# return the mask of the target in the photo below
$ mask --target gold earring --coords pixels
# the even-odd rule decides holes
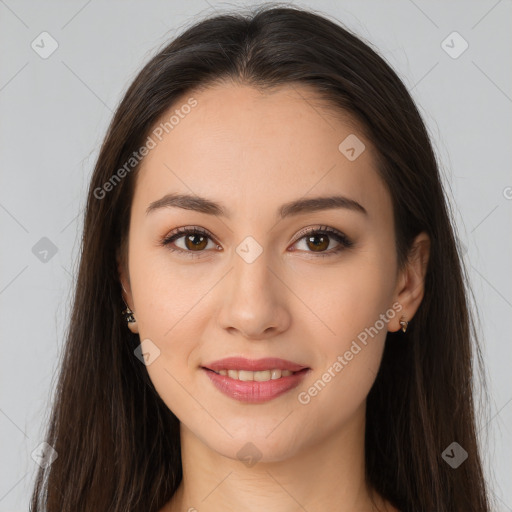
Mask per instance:
[[[408,323],[403,316],[401,321],[400,319],[401,330],[405,333],[407,329],[408,325]]]

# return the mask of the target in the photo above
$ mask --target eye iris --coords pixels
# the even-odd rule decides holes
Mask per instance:
[[[204,236],[199,234],[191,234],[185,237],[185,244],[188,250],[189,249],[203,249],[205,248],[207,244],[207,237]],[[202,239],[201,241],[197,241],[197,238]],[[190,247],[189,243],[193,243]],[[204,243],[205,242],[206,242],[204,245],[200,245]],[[191,241],[194,240],[196,241]]]
[[[316,252],[327,249],[329,245],[329,237],[323,234],[317,234],[307,237],[307,243],[313,243],[313,247],[314,247],[313,251]],[[315,239],[321,239],[322,241],[318,243],[314,243],[313,240]]]

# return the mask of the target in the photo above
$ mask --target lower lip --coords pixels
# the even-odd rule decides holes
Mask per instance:
[[[302,380],[309,371],[309,368],[300,371],[288,376],[277,379],[262,382],[256,381],[242,381],[218,374],[214,371],[202,368],[206,373],[214,385],[223,393],[231,398],[242,402],[253,403],[262,403],[273,399],[289,391],[299,385]]]

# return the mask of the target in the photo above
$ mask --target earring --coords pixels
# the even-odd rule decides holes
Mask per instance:
[[[135,323],[136,321],[133,312],[127,304],[122,295],[122,299],[126,307],[126,309],[122,311],[122,313],[127,323]],[[121,283],[122,288],[125,293],[126,293],[126,291],[123,284]]]
[[[133,312],[126,303],[123,298],[123,302],[125,303],[126,307],[126,309],[122,311],[122,313],[127,323],[135,323],[136,321]]]
[[[408,323],[405,319],[401,319],[403,320],[400,320],[401,330],[405,333],[407,329],[408,325]],[[404,318],[403,316],[402,318]]]

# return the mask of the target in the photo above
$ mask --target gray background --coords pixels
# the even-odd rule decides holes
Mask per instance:
[[[1,352],[0,395],[0,512],[26,510],[37,464],[30,455],[41,442],[64,339],[76,267],[87,184],[112,112],[137,71],[162,44],[182,29],[207,14],[249,4],[240,2],[172,1],[81,1],[39,2],[0,0],[0,223],[1,229],[0,278]],[[512,511],[512,490],[509,484],[512,473],[512,413],[511,340],[512,314],[511,243],[512,176],[510,171],[512,139],[512,4],[511,0],[469,1],[311,1],[292,4],[313,8],[343,23],[377,47],[411,90],[431,133],[455,216],[481,319],[480,325],[491,398],[488,415],[480,425],[487,469],[499,511]],[[44,30],[58,42],[58,49],[45,60],[31,48]],[[442,42],[456,30],[470,46],[455,59],[445,51],[460,52],[463,41],[451,38],[442,46]],[[58,251],[54,254],[38,252],[48,244],[47,237]]]

